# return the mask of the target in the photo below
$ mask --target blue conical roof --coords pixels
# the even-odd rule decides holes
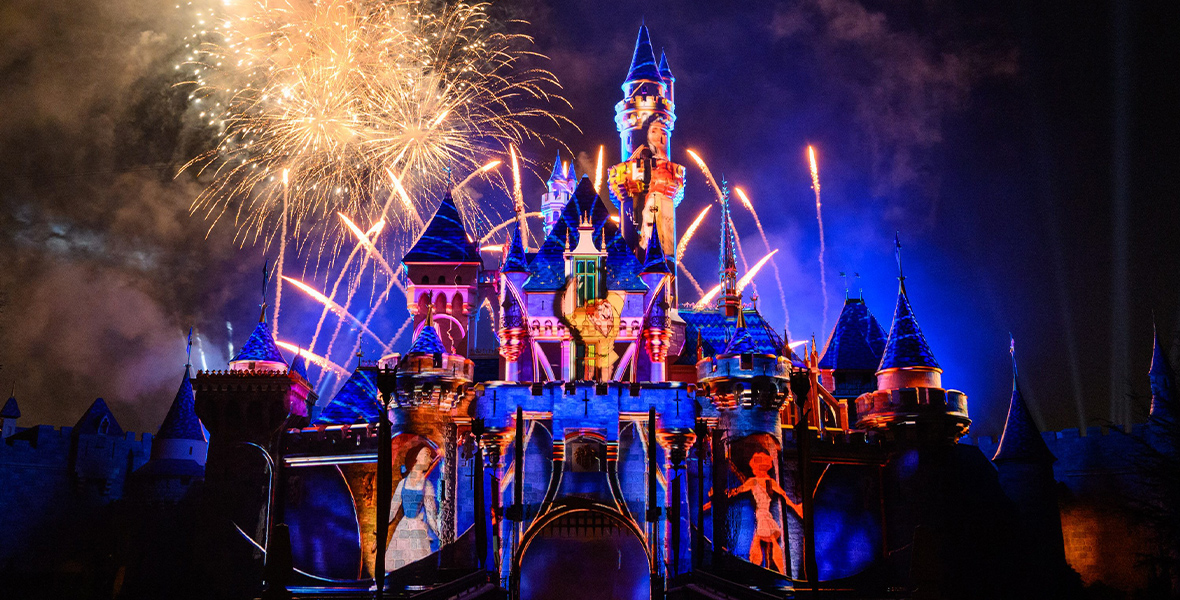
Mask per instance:
[[[231,362],[252,361],[266,361],[287,364],[276,345],[267,322],[263,319],[258,324],[245,344]]]
[[[848,298],[828,340],[819,364],[820,369],[860,370],[873,371],[879,367],[885,346],[886,338],[883,330],[862,299],[856,298]]]
[[[999,445],[993,458],[993,462],[1012,461],[1035,462],[1052,462],[1056,460],[1049,449],[1033,419],[1021,392],[1014,362],[1013,367],[1013,389],[1006,421]]]
[[[724,354],[734,354],[757,353],[759,349],[758,345],[754,340],[746,324],[744,317],[744,309],[738,309],[740,310],[737,328],[725,347]]]
[[[379,393],[373,374],[357,368],[313,422],[313,424],[339,424],[372,423],[378,421],[380,417],[381,406],[378,399]]]
[[[446,353],[447,351],[443,345],[436,330],[432,324],[426,324],[421,329],[416,336],[408,352],[410,354],[427,354]]]
[[[670,69],[665,52],[661,50],[661,56],[659,62],[658,70],[661,76],[665,81],[669,81],[675,79]]]
[[[1149,373],[1150,386],[1152,395],[1149,413],[1149,417],[1155,421],[1173,421],[1173,396],[1176,392],[1172,367],[1165,352],[1157,331],[1154,336],[1154,344],[1152,361]]]
[[[123,431],[112,413],[102,398],[97,398],[74,426],[72,431],[73,435],[84,434],[103,434],[122,437]],[[101,425],[105,418],[107,425],[105,432],[101,432]]]
[[[156,435],[156,439],[181,439],[207,441],[202,425],[195,411],[195,402],[193,389],[187,367],[174,400],[163,422]]]
[[[642,267],[623,237],[615,232],[606,247],[606,255],[602,268],[605,287],[609,290],[632,291],[647,291],[648,287],[639,276]]]
[[[551,175],[549,179],[550,182],[565,179],[565,174],[559,152],[555,158],[555,159]]]
[[[505,256],[504,262],[501,268],[501,272],[529,272],[528,259],[523,247],[522,237],[518,227],[512,227],[510,235],[511,239],[509,245],[509,249]]]
[[[17,401],[14,397],[10,396],[0,411],[0,418],[11,419],[18,419],[21,415]]]
[[[899,288],[898,299],[893,321],[884,352],[878,371],[893,369],[922,368],[941,370],[925,339],[913,313],[903,281]]]
[[[640,80],[659,82],[663,79],[657,66],[649,36],[648,30],[645,25],[641,25],[637,39],[632,62],[627,77],[625,81],[630,82]]]
[[[575,165],[573,160],[571,160],[568,166],[566,173],[566,179],[571,180],[576,180]]]
[[[300,352],[292,361],[290,365],[290,370],[304,378],[305,380],[308,379],[306,361]]]
[[[647,244],[645,260],[642,273],[671,273],[672,269],[664,252],[661,241],[659,237],[658,224],[652,226],[652,232]]]
[[[481,262],[477,247],[468,237],[462,218],[452,197],[449,193],[440,204],[438,209],[413,247],[401,260],[405,263],[417,262],[464,263],[477,263]]]

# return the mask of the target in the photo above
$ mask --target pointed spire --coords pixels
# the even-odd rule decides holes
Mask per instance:
[[[300,351],[290,364],[290,371],[295,373],[308,380],[306,360],[302,357],[302,351]]]
[[[565,170],[560,156],[560,152],[558,152],[555,159],[551,175],[548,181],[552,182],[565,179]]]
[[[1049,449],[1033,419],[1021,392],[1016,364],[1014,339],[1010,343],[1010,352],[1012,357],[1013,389],[1006,421],[999,445],[992,462],[1015,461],[1041,463],[1051,463],[1056,460]]]
[[[402,263],[482,263],[478,249],[467,233],[464,222],[452,196],[448,193],[418,239],[410,250],[402,259]]]
[[[917,322],[910,304],[905,286],[905,277],[901,267],[901,246],[898,237],[895,237],[895,253],[899,269],[899,291],[894,317],[878,372],[895,369],[933,370],[941,373],[941,369],[931,351]]]
[[[666,256],[663,250],[661,241],[659,235],[658,227],[653,226],[646,250],[646,255],[642,273],[672,273]]]
[[[1156,421],[1163,420],[1170,420],[1174,418],[1171,408],[1175,399],[1174,395],[1176,391],[1174,374],[1167,354],[1160,339],[1158,329],[1153,322],[1153,333],[1154,343],[1152,360],[1149,372],[1149,378],[1152,397],[1149,412],[1149,418]]]
[[[236,356],[230,361],[231,365],[235,363],[250,362],[266,362],[287,364],[277,347],[269,327],[264,320],[259,322],[252,334]]]
[[[885,334],[863,301],[858,298],[847,298],[839,317],[828,339],[819,362],[820,369],[829,369],[875,371],[879,367],[884,350]]]
[[[637,39],[630,68],[625,81],[630,82],[641,80],[647,80],[655,82],[662,82],[662,78],[655,59],[653,50],[646,25],[641,25]]]
[[[15,397],[15,380],[12,385],[10,396],[1,409],[0,407],[0,418],[5,419],[18,419],[21,415],[17,401]]]
[[[566,179],[572,181],[577,181],[575,170],[575,165],[572,159],[568,165],[568,167],[565,176]]]
[[[423,320],[423,325],[416,335],[407,354],[437,354],[446,353],[446,350],[442,343],[436,330],[433,325],[433,309],[434,303],[432,297],[428,295],[426,313]]]
[[[204,429],[195,411],[195,402],[193,389],[187,368],[186,367],[180,386],[164,420],[156,435],[156,439],[183,439],[203,441],[208,441],[205,436]]]
[[[512,228],[510,241],[508,251],[505,255],[501,270],[502,273],[518,272],[528,272],[528,262],[527,255],[523,247],[522,236],[519,229]]]
[[[665,81],[671,81],[675,79],[671,71],[667,59],[666,54],[662,48],[658,69],[661,76]]]

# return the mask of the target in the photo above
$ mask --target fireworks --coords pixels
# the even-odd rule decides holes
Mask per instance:
[[[605,146],[600,144],[600,146],[597,157],[595,172],[594,188],[597,193],[601,188],[604,171],[604,158]]]
[[[771,251],[756,263],[753,268],[748,271],[737,283],[737,290],[740,292],[753,281],[753,279],[763,267],[778,251],[777,249]]]
[[[829,306],[829,299],[826,287],[826,277],[825,254],[826,250],[821,206],[820,183],[818,169],[815,152],[813,146],[808,145],[808,153],[812,185],[815,195],[820,248],[818,257],[820,269],[821,290],[823,298],[823,331],[827,331],[827,321]]]
[[[214,225],[223,218],[233,222],[242,241],[274,241],[283,204],[276,177],[285,170],[289,174],[287,214],[291,239],[306,240],[319,229],[320,247],[334,248],[341,241],[318,227],[335,211],[370,220],[385,217],[395,224],[412,225],[452,169],[473,170],[514,143],[538,137],[529,125],[536,119],[565,122],[544,107],[556,99],[557,81],[550,72],[521,65],[532,53],[528,36],[501,32],[490,21],[486,4],[444,4],[412,0],[326,0],[314,3],[297,0],[219,2],[216,9],[198,12],[185,61],[176,68],[190,76],[192,112],[217,132],[217,147],[186,164],[186,169],[212,175],[210,184],[195,200],[194,209],[208,214]],[[382,199],[393,192],[403,199],[390,214],[377,214]],[[473,224],[484,207],[470,200],[459,207]]]
[[[720,201],[723,195],[721,190],[704,161],[697,153],[690,149],[686,151],[698,166],[706,177],[707,181],[716,194],[719,201]]]
[[[692,238],[700,226],[712,205],[707,205],[697,216],[686,230],[677,247],[675,256],[677,261],[681,261],[685,253],[688,243]]]
[[[756,226],[761,237],[768,252],[771,252],[771,248],[759,217],[752,203],[744,191],[739,187],[734,187],[735,191],[743,204],[750,212],[754,218]],[[785,299],[785,292],[781,281],[781,277],[776,263],[772,261],[771,265],[775,275],[775,279],[779,293],[787,329],[789,330],[789,313]]]

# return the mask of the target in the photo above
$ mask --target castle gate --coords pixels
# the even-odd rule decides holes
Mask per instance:
[[[539,518],[525,535],[520,553],[518,599],[533,600],[559,598],[563,600],[648,600],[650,596],[650,578],[648,554],[638,532],[620,515],[607,509],[591,508],[567,508]]]

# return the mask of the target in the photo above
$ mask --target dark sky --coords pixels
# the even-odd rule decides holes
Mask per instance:
[[[968,393],[975,433],[998,435],[1009,395],[1008,333],[1016,337],[1023,385],[1042,427],[1057,429],[1112,420],[1112,399],[1130,394],[1131,420],[1145,414],[1153,312],[1165,339],[1175,339],[1180,317],[1180,155],[1178,11],[1138,3],[1014,2],[918,3],[817,0],[776,3],[662,2],[497,2],[496,12],[525,19],[573,107],[566,113],[581,129],[560,134],[586,171],[599,144],[617,153],[613,114],[641,18],[646,20],[657,48],[665,48],[678,82],[674,159],[687,164],[686,147],[700,151],[715,172],[750,193],[777,255],[793,337],[825,337],[818,263],[819,237],[804,153],[809,142],[819,148],[831,324],[845,295],[839,272],[857,272],[869,307],[887,328],[897,293],[892,236],[900,230],[910,300],[944,372],[944,384]],[[211,363],[224,362],[229,320],[239,347],[255,321],[262,249],[234,244],[231,233],[187,214],[199,185],[176,168],[207,143],[207,132],[195,127],[171,72],[187,23],[172,3],[131,0],[10,0],[0,11],[0,181],[0,287],[6,303],[0,316],[0,385],[16,384],[25,424],[72,424],[95,397],[106,397],[126,430],[154,431],[168,408],[184,362],[183,332],[196,325]],[[706,288],[715,282],[717,226],[710,222],[692,244],[686,264]],[[761,309],[774,322],[785,322],[773,274],[768,268],[757,280]],[[711,201],[703,176],[691,167],[681,224]],[[751,264],[766,252],[748,213],[738,207],[735,217]],[[390,336],[405,315],[379,319],[380,331]],[[546,164],[557,146],[525,149]],[[533,182],[524,195],[535,204],[541,183]],[[283,319],[295,320],[301,306],[292,302]]]

